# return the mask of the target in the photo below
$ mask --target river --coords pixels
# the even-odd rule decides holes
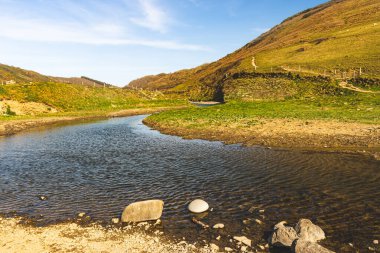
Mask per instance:
[[[373,240],[380,238],[380,162],[355,154],[311,152],[269,149],[262,147],[245,147],[201,140],[186,140],[173,136],[164,135],[143,125],[142,121],[146,115],[137,116],[62,126],[27,132],[0,139],[0,213],[4,215],[20,215],[33,219],[36,225],[45,225],[74,219],[79,212],[86,212],[94,220],[105,224],[110,223],[111,218],[120,216],[123,208],[131,202],[149,199],[161,199],[165,201],[162,230],[168,235],[181,240],[185,237],[189,241],[214,241],[218,234],[222,234],[221,244],[229,245],[229,235],[245,235],[253,240],[253,244],[264,244],[270,230],[275,223],[284,220],[293,225],[301,218],[308,218],[323,228],[327,236],[322,245],[340,252],[356,252],[347,244],[353,242],[355,249],[366,250]],[[187,210],[187,204],[197,197],[207,201],[213,210],[201,219],[207,224],[224,223],[226,228],[221,232],[214,229],[203,230],[191,221],[191,215]],[[45,202],[38,199],[41,195],[49,197]],[[261,220],[263,224],[258,224],[255,219]]]

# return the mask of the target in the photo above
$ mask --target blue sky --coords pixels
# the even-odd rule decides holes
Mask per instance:
[[[194,67],[204,63],[214,61],[239,48],[291,15],[324,2],[324,0],[196,0],[0,0],[0,62],[6,64],[37,71],[43,74],[68,77],[84,75],[121,86],[138,77],[165,72],[172,72],[180,69]]]

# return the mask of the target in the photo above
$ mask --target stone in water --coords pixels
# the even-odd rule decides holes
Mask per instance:
[[[210,208],[209,207],[208,203],[201,199],[196,199],[191,202],[188,207],[189,211],[193,212],[194,213],[201,213],[206,211]]]
[[[161,200],[145,200],[147,201],[142,201],[133,203],[127,206],[124,210],[122,214],[121,221],[124,222],[139,222],[151,220],[156,220],[160,218],[162,214],[163,210],[164,202]]]
[[[220,223],[216,224],[212,227],[215,229],[223,229],[224,228],[224,224]]]

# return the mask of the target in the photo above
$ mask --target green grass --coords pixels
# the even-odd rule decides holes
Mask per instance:
[[[57,109],[59,113],[44,114],[35,116],[44,116],[81,115],[92,114],[96,113],[100,114],[113,111],[128,109],[178,106],[187,104],[184,100],[177,97],[164,96],[160,93],[156,92],[142,91],[136,91],[117,88],[109,88],[89,87],[71,84],[64,84],[47,82],[45,83],[39,83],[31,85],[8,85],[0,86],[0,100],[15,100],[21,102],[34,102],[43,103]],[[0,116],[0,120],[8,120],[12,118],[28,118],[28,116]]]
[[[302,12],[289,18],[266,33],[236,51],[231,53],[217,61],[191,69],[178,71],[167,75],[159,75],[142,78],[132,83],[136,87],[140,87],[187,93],[190,98],[201,99],[210,99],[217,86],[225,80],[224,76],[239,72],[259,72],[263,73],[284,71],[282,67],[286,67],[296,73],[300,65],[302,74],[327,75],[338,79],[344,75],[349,78],[357,77],[360,67],[362,71],[362,78],[380,78],[380,46],[378,42],[380,37],[380,12],[378,11],[380,4],[379,0],[345,0],[343,1],[329,1],[319,6]],[[251,62],[253,55],[259,68],[254,71]],[[263,99],[268,97],[265,93]]]
[[[346,122],[355,122],[375,124],[380,124],[380,95],[358,94],[345,96],[323,96],[312,99],[293,99],[281,101],[267,101],[253,102],[231,101],[225,104],[217,106],[202,108],[194,107],[181,110],[176,110],[164,112],[150,116],[148,120],[166,125],[179,126],[183,124],[190,128],[237,125],[241,127],[250,126],[256,124],[258,119],[265,118],[299,119],[304,120],[336,120]]]

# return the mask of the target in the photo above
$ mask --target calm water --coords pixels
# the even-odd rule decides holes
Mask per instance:
[[[339,251],[353,251],[347,244],[352,241],[357,249],[366,249],[374,239],[380,239],[380,163],[357,155],[270,150],[263,148],[246,148],[236,145],[225,145],[221,143],[196,140],[191,141],[171,136],[163,135],[144,126],[141,120],[146,116],[136,116],[92,123],[80,124],[21,134],[0,139],[0,214],[15,213],[36,219],[38,225],[62,221],[76,216],[78,212],[87,212],[94,220],[108,222],[113,217],[119,216],[126,204],[136,201],[155,198],[164,199],[163,229],[166,234],[190,240],[204,239],[211,242],[218,234],[214,229],[203,231],[190,221],[191,216],[186,209],[187,202],[196,198],[204,198],[214,210],[202,219],[207,224],[224,223],[226,228],[222,235],[245,235],[257,243],[262,243],[274,223],[285,220],[292,224],[302,217],[310,218],[324,229],[328,237],[324,245]],[[253,207],[265,209],[264,217],[260,215]],[[48,201],[39,201],[38,195],[48,195]],[[264,220],[264,225],[258,225],[254,219]],[[229,244],[225,236],[219,244]]]

